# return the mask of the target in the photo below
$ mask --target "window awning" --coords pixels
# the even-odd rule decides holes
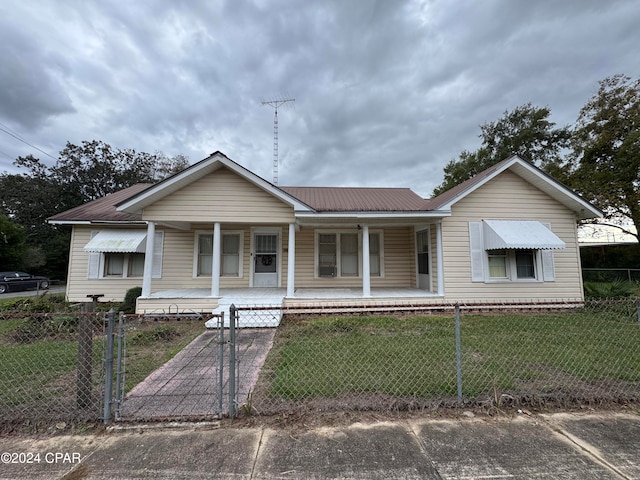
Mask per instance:
[[[541,222],[528,220],[484,220],[484,248],[487,250],[510,249],[535,249],[540,250],[561,249],[565,248],[566,244]]]
[[[89,252],[114,253],[144,253],[146,248],[146,230],[105,230],[97,233],[84,247],[84,251]]]

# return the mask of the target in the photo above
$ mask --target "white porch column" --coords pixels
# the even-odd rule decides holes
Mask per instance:
[[[294,282],[295,284],[295,227],[296,227],[295,223],[289,223],[288,250],[288,259],[287,282],[287,297],[294,297],[295,287]]]
[[[436,224],[436,228],[437,268],[437,287],[438,295],[444,296],[444,283],[443,260],[443,254],[442,231],[442,222],[438,221]]]
[[[149,297],[151,293],[153,270],[153,265],[155,233],[155,223],[151,221],[147,223],[147,231],[144,263],[142,288],[141,297]]]
[[[362,265],[363,287],[363,297],[371,297],[370,278],[370,262],[369,229],[367,224],[362,225]]]
[[[220,290],[220,270],[221,248],[221,234],[220,225],[219,221],[214,223],[213,242],[212,270],[211,296],[219,298]]]

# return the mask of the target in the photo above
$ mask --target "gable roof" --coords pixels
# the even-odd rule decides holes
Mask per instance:
[[[48,222],[54,224],[77,223],[108,222],[119,222],[128,223],[141,221],[141,215],[118,211],[115,205],[149,188],[152,184],[144,184],[140,183],[132,186],[60,213],[48,218]]]
[[[603,212],[573,191],[547,174],[537,167],[518,156],[513,155],[476,175],[464,182],[431,199],[427,203],[427,208],[434,210],[450,210],[453,205],[505,171],[509,170],[570,209],[575,212],[579,220],[603,216]]]
[[[156,184],[138,184],[80,206],[55,215],[48,219],[49,223],[141,222],[141,209],[222,167],[228,168],[252,183],[292,206],[296,213],[308,218],[316,216],[321,217],[353,213],[403,217],[426,216],[449,216],[453,205],[505,171],[511,171],[575,212],[578,219],[584,219],[603,216],[602,212],[583,198],[530,163],[515,155],[493,166],[438,196],[430,199],[424,199],[408,188],[326,187],[279,187],[256,175],[219,152],[215,152],[211,156],[176,174]]]
[[[271,194],[285,203],[293,207],[295,211],[311,211],[312,209],[299,200],[235,162],[231,160],[218,150],[205,159],[172,176],[161,181],[147,189],[124,200],[116,206],[117,210],[130,213],[140,213],[143,208],[187,186],[193,182],[221,168],[225,167],[238,174],[248,181]]]

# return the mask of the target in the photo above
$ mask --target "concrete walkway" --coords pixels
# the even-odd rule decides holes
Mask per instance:
[[[509,418],[467,418],[447,420],[420,419],[307,429],[279,430],[262,427],[247,428],[217,427],[217,424],[184,425],[161,429],[140,425],[123,431],[113,430],[101,435],[59,436],[46,438],[24,437],[7,437],[0,439],[0,451],[5,452],[0,469],[0,479],[203,479],[207,478],[238,479],[529,479],[640,479],[640,416],[628,414],[594,414],[516,415]]]
[[[216,417],[222,412],[227,412],[229,403],[228,392],[229,368],[228,370],[229,346],[226,342],[223,348],[225,362],[221,389],[219,373],[219,331],[209,329],[194,340],[169,361],[153,372],[127,394],[120,412],[120,420],[144,420],[210,418]],[[272,345],[276,329],[261,328],[259,329],[244,329],[236,335],[238,365],[239,371],[238,398],[242,400],[255,385],[261,368]],[[224,330],[225,336],[228,341],[228,331]],[[135,358],[128,361],[135,362]]]

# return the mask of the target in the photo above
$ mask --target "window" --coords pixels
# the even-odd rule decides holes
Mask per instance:
[[[370,276],[381,276],[381,250],[380,233],[369,233],[369,250]]]
[[[197,276],[211,276],[212,272],[213,246],[213,234],[200,234],[198,237],[197,269]]]
[[[516,273],[517,278],[522,279],[536,279],[535,260],[535,252],[531,250],[523,250],[521,251],[516,251],[515,255]]]
[[[129,254],[129,260],[128,277],[143,277],[144,271],[144,254],[138,253],[133,254]]]
[[[488,257],[489,277],[493,279],[504,279],[508,278],[507,271],[507,254],[506,250],[497,250],[488,252]]]
[[[359,271],[358,258],[359,254],[358,249],[358,237],[357,233],[340,233],[341,269],[341,276],[358,276]]]
[[[238,277],[240,270],[239,260],[240,256],[240,234],[222,234],[222,249],[221,276],[227,276]]]
[[[318,240],[318,248],[319,256],[318,260],[319,276],[324,277],[332,277],[336,276],[337,270],[337,234],[320,234]]]
[[[115,229],[111,230],[91,231],[91,241],[84,247],[88,253],[87,274],[87,279],[118,278],[142,278],[144,274],[145,253],[137,253],[132,250],[123,249],[119,252],[110,251],[113,247],[113,240],[133,241],[138,242],[138,248],[142,245],[142,241],[146,241],[146,232],[142,232],[134,231]],[[152,269],[151,274],[152,278],[162,278],[164,231],[155,231],[152,258]],[[86,248],[92,241],[102,239],[89,249]],[[136,247],[129,242],[127,248]]]
[[[127,254],[117,253],[104,253],[104,268],[103,277],[142,277],[144,272],[144,254],[138,253],[131,253]]]
[[[469,236],[471,279],[474,282],[555,282],[554,251],[564,248],[564,242],[552,233],[550,224],[529,220],[487,220],[479,222],[469,222]]]
[[[360,263],[362,252],[361,238],[357,230],[338,232],[321,232],[316,235],[317,269],[317,276],[322,277],[357,277],[361,275],[361,267]],[[382,232],[369,232],[369,263],[371,276],[382,276],[383,266]]]
[[[117,276],[122,277],[124,269],[124,254],[105,253],[105,267],[104,276]]]
[[[496,280],[537,280],[537,257],[536,250],[528,250],[509,249],[505,250],[495,250],[487,251],[488,269],[489,279]]]
[[[242,256],[243,236],[242,232],[221,232],[221,250],[220,275],[227,277],[242,277]],[[213,233],[197,233],[196,238],[195,265],[195,276],[212,276],[213,251]]]

